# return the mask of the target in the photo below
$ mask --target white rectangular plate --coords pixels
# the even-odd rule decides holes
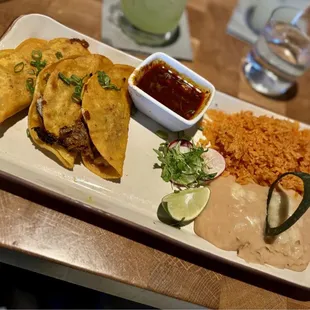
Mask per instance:
[[[238,257],[236,253],[221,250],[194,234],[192,225],[179,230],[166,225],[160,222],[157,217],[157,209],[162,197],[172,191],[170,185],[162,181],[159,170],[154,170],[153,165],[157,160],[154,150],[163,141],[153,133],[161,127],[142,114],[138,113],[131,119],[130,125],[129,138],[124,167],[124,176],[119,184],[104,180],[93,174],[82,165],[76,165],[72,171],[67,170],[34,146],[26,134],[27,122],[27,114],[22,112],[4,123],[0,128],[0,169],[2,175],[17,177],[23,183],[33,185],[37,188],[73,201],[77,206],[87,207],[113,217],[128,221],[132,224],[148,233],[154,233],[173,240],[187,248],[193,248],[211,256],[219,258],[226,262],[236,264],[310,289],[310,266],[303,272],[277,269],[273,267],[247,263]],[[0,49],[13,48],[22,41],[30,37],[49,39],[57,37],[65,37],[86,39],[90,44],[90,50],[94,53],[99,53],[108,57],[115,63],[120,63],[137,66],[140,60],[66,27],[46,16],[35,14],[19,17],[2,38],[0,42]],[[219,92],[218,91],[211,107],[231,113],[246,110],[252,111],[257,115],[263,114],[280,118],[283,117]]]

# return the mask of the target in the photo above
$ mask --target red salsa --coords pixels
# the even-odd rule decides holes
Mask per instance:
[[[142,90],[161,103],[182,117],[188,120],[192,119],[199,112],[201,107],[209,93],[209,91],[202,91],[183,78],[175,71],[163,62],[152,64],[147,67],[144,74],[138,81],[137,86]]]

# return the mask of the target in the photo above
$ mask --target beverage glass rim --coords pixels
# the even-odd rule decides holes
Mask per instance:
[[[272,21],[275,13],[278,11],[285,9],[291,9],[292,11],[296,11],[297,14],[296,15],[292,20],[292,21],[288,23],[288,24],[292,25],[296,27],[301,31],[302,31],[304,35],[306,35],[309,39],[310,37],[310,35],[298,27],[298,25],[293,23],[293,22],[297,16],[299,19],[303,14],[305,9],[298,9],[298,8],[287,5],[285,6],[281,6],[274,9],[271,14],[268,20],[268,22]],[[280,19],[279,21],[281,21]],[[310,24],[310,21],[309,22]]]
[[[271,15],[269,19],[272,18],[272,17],[276,11],[277,11],[285,9],[289,9],[294,10],[298,12],[300,11],[300,12],[304,10],[302,10],[292,6],[286,5],[283,6],[280,6],[272,10],[272,11]]]

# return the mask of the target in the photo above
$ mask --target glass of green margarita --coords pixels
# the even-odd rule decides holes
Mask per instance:
[[[121,6],[124,16],[120,24],[121,27],[124,32],[138,43],[144,45],[157,46],[164,45],[170,42],[176,34],[179,22],[186,5],[186,0],[121,0]]]

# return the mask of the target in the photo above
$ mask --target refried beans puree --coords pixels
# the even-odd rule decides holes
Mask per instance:
[[[231,176],[226,177],[220,177],[210,183],[211,195],[207,207],[195,221],[194,225],[195,233],[199,236],[205,239],[217,247],[229,251],[237,251],[239,257],[243,258],[247,262],[272,265],[279,268],[286,268],[298,271],[306,269],[310,260],[310,210],[289,229],[268,242],[264,240],[264,228],[266,216],[266,204],[268,188],[255,184],[241,185],[235,182],[235,178]],[[285,191],[283,190],[279,193],[274,194],[271,203],[273,211],[271,224],[274,226],[282,222],[280,218],[285,219],[294,212],[302,198],[293,191]]]

